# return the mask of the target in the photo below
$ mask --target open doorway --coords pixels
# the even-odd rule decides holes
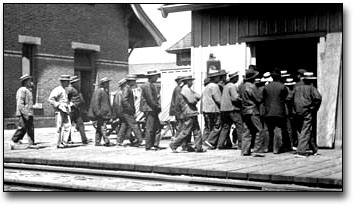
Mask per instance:
[[[282,70],[287,70],[291,74],[293,78],[296,78],[297,70],[302,68],[314,73],[315,77],[317,74],[317,45],[319,40],[318,36],[314,38],[306,38],[288,39],[276,40],[253,42],[251,43],[253,49],[255,49],[256,63],[257,68],[261,74],[266,72],[270,72],[276,67]]]

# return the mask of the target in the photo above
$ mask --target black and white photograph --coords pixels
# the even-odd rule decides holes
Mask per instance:
[[[218,3],[3,3],[3,73],[2,77],[3,165],[3,193],[21,192],[177,192],[282,192],[343,193],[344,189],[343,117],[344,15],[343,3]],[[356,138],[346,140],[347,148]]]

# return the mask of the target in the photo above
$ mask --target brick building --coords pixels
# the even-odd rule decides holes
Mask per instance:
[[[4,103],[3,118],[14,118],[16,90],[20,87],[19,77],[23,74],[28,73],[34,76],[35,87],[33,93],[37,116],[48,117],[53,117],[53,109],[47,101],[50,91],[59,84],[58,78],[62,74],[78,75],[81,79],[81,91],[86,101],[86,105],[88,108],[94,86],[98,79],[106,76],[111,77],[110,90],[114,91],[117,87],[117,81],[124,77],[128,72],[128,58],[134,48],[159,46],[166,40],[138,4],[4,4],[4,25],[3,32],[4,36],[3,95]]]

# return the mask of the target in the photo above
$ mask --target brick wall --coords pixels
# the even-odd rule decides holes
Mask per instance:
[[[15,98],[16,92],[20,85],[18,79],[21,75],[21,49],[22,45],[18,42],[18,35],[32,36],[41,38],[41,45],[36,46],[35,65],[39,103],[43,103],[43,108],[42,112],[44,116],[53,116],[53,109],[47,101],[51,90],[59,85],[58,77],[62,74],[74,75],[74,51],[71,47],[71,42],[77,42],[100,45],[100,52],[97,53],[96,60],[107,60],[108,64],[97,64],[97,71],[100,78],[106,75],[112,78],[111,86],[111,90],[117,89],[117,81],[128,73],[128,66],[118,62],[128,62],[128,29],[125,23],[124,18],[128,10],[127,5],[120,4],[4,4],[4,90],[3,94],[4,98],[4,118],[13,117],[15,112]]]

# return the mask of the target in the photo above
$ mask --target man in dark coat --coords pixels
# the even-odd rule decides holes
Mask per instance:
[[[225,148],[225,143],[229,136],[231,126],[235,123],[235,128],[238,144],[238,148],[241,149],[241,139],[242,129],[241,104],[241,100],[239,96],[235,85],[238,81],[239,76],[237,72],[229,75],[229,82],[225,86],[222,93],[220,110],[222,115],[222,120],[223,124],[217,145],[217,149],[221,149]],[[230,143],[232,142],[227,142]]]
[[[259,72],[251,69],[247,70],[244,78],[244,82],[239,88],[239,92],[242,103],[242,114],[244,125],[243,129],[242,138],[242,152],[241,150],[243,156],[247,156],[251,155],[251,143],[253,137],[254,139],[254,157],[264,157],[263,151],[263,142],[262,131],[263,127],[260,120],[259,111],[259,105],[262,101],[262,98],[257,89],[254,83],[255,79]]]
[[[109,85],[110,79],[109,80],[107,77],[103,78],[99,81],[99,86],[94,92],[92,97],[89,111],[89,115],[90,119],[98,121],[97,122],[96,132],[95,139],[95,146],[102,146],[101,143],[101,139],[104,138],[104,142],[105,142],[104,146],[111,146],[115,145],[111,143],[106,133],[106,122],[111,119],[112,114],[109,96]]]
[[[265,120],[267,124],[269,135],[269,145],[268,150],[269,152],[273,151],[276,154],[283,152],[290,151],[291,147],[288,130],[287,129],[287,119],[285,103],[286,99],[288,95],[288,91],[284,84],[281,81],[281,72],[279,69],[275,69],[272,73],[273,82],[265,86],[263,93],[263,98],[265,109]],[[279,149],[280,141],[274,141],[274,131],[276,127],[281,128],[282,141],[283,147]]]
[[[161,126],[160,121],[158,115],[161,111],[161,106],[159,102],[159,94],[154,84],[160,76],[160,72],[156,71],[148,71],[147,73],[148,77],[148,81],[142,86],[142,90],[140,104],[140,111],[144,112],[146,119],[146,137],[145,150],[147,151],[152,150],[156,150],[155,151],[159,149],[159,140],[155,140],[161,131]]]
[[[181,111],[179,103],[177,102],[178,98],[180,95],[183,84],[182,80],[183,76],[178,76],[175,80],[175,81],[177,84],[173,91],[170,107],[169,114],[169,116],[175,116],[176,126],[175,128],[176,132],[174,136],[175,137],[177,136],[180,130],[182,124]]]
[[[313,132],[313,128],[315,125],[315,121],[317,112],[320,107],[322,99],[321,95],[315,87],[310,82],[316,79],[311,72],[305,72],[303,79],[304,85],[296,86],[294,89],[293,98],[292,98],[294,105],[296,115],[295,116],[297,121],[298,129],[300,133],[298,137],[297,157],[306,157],[306,151],[308,144],[314,155],[318,155],[318,149],[315,141],[313,137],[311,136]]]
[[[20,144],[25,134],[27,133],[29,137],[29,149],[35,146],[34,136],[33,113],[33,99],[31,89],[33,86],[32,77],[26,73],[25,75],[21,76],[20,79],[22,86],[18,90],[16,94],[16,115],[19,119],[19,123],[18,127],[13,136],[10,142],[11,149],[15,149],[15,145]]]
[[[70,116],[71,120],[71,122],[76,124],[78,128],[81,138],[83,144],[87,144],[88,140],[85,133],[84,123],[81,115],[83,106],[85,102],[80,92],[79,80],[78,76],[73,76],[70,81],[70,85],[65,88],[65,89],[67,93],[70,104],[71,110]],[[72,143],[71,138],[71,132],[68,141],[68,143]]]
[[[182,79],[185,84],[181,91],[181,98],[179,101],[181,105],[182,112],[184,116],[184,122],[181,130],[177,137],[176,137],[174,142],[170,143],[170,147],[173,152],[177,152],[177,148],[184,143],[189,135],[193,134],[195,147],[195,152],[206,152],[202,147],[202,136],[200,128],[198,121],[198,117],[197,117],[199,113],[196,106],[200,99],[200,95],[194,92],[191,88],[194,78],[188,76]]]
[[[121,145],[129,129],[134,132],[136,140],[131,142],[133,147],[134,146],[135,146],[139,147],[143,140],[141,132],[139,127],[136,121],[135,116],[136,109],[135,108],[135,101],[132,89],[136,84],[136,76],[132,75],[127,75],[125,79],[125,82],[123,87],[122,88],[121,101],[122,109],[123,113],[121,119],[121,125],[120,130],[118,134],[118,145]]]

